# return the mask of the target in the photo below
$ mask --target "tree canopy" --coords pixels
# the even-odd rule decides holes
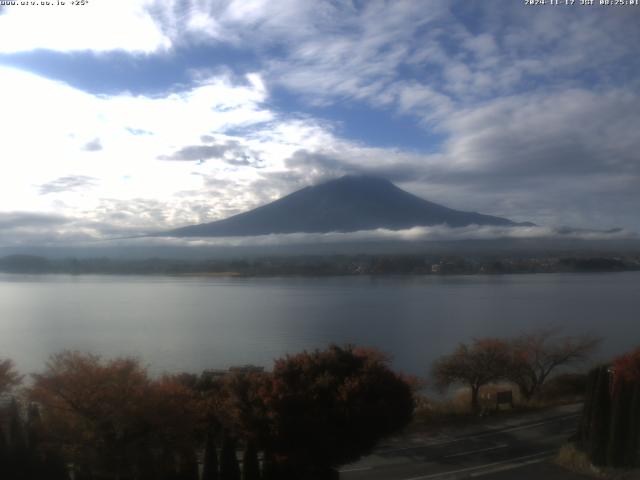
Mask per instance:
[[[510,341],[512,353],[506,377],[519,387],[521,395],[528,400],[538,393],[543,384],[554,370],[584,360],[595,351],[600,341],[597,337],[591,335],[573,336],[559,336],[559,329],[549,328],[543,328],[516,337]]]
[[[436,386],[444,389],[453,384],[461,384],[469,387],[471,391],[471,409],[476,412],[479,408],[478,394],[481,387],[497,381],[509,381],[517,386],[523,398],[530,399],[537,394],[551,374],[558,369],[586,359],[596,348],[600,340],[596,337],[590,335],[574,336],[560,336],[558,329],[542,328],[512,338],[477,338],[469,345],[461,343],[453,353],[442,357],[433,364],[432,371]]]
[[[471,391],[471,409],[476,412],[479,408],[478,392],[480,388],[486,384],[505,378],[511,357],[509,342],[496,338],[485,338],[483,339],[474,339],[471,345],[461,343],[452,354],[442,357],[435,362],[432,368],[433,376],[438,387],[444,389],[453,384],[461,384],[469,387]]]
[[[265,477],[306,479],[330,477],[333,468],[353,460],[370,451],[381,437],[391,434],[408,423],[413,413],[413,391],[409,380],[391,371],[384,355],[375,350],[332,346],[326,350],[300,353],[277,360],[272,372],[246,367],[225,371],[205,371],[202,375],[182,374],[154,377],[134,358],[105,359],[88,353],[68,351],[53,355],[42,372],[35,374],[24,398],[29,401],[29,421],[21,420],[15,415],[16,429],[27,431],[27,441],[42,464],[72,464],[74,478],[178,478],[190,480],[197,478],[196,452],[204,447],[206,478],[238,478],[236,446],[245,450],[245,479],[259,478],[258,449],[263,451]],[[5,389],[16,385],[20,379],[9,360],[1,363]],[[222,445],[220,461],[216,455]]]
[[[620,377],[631,383],[640,382],[640,347],[637,348],[626,354],[619,356],[614,361],[614,371],[616,372],[616,376]]]
[[[116,472],[121,476],[134,470],[151,469],[154,462],[148,459],[152,450],[160,451],[168,444],[181,447],[188,439],[193,428],[194,419],[190,404],[192,397],[190,390],[183,385],[166,377],[153,381],[137,359],[121,358],[106,361],[95,355],[76,352],[64,352],[51,357],[43,374],[35,374],[33,384],[29,391],[29,398],[41,405],[43,420],[47,426],[48,438],[63,446],[65,453],[75,464],[79,474],[103,475]]]
[[[10,391],[21,383],[23,378],[15,369],[15,366],[12,360],[8,359],[0,360],[0,394],[9,392]]]
[[[287,460],[290,465],[311,467],[319,470],[328,469],[353,461],[372,450],[380,438],[390,434],[405,426],[411,418],[413,410],[413,399],[411,386],[406,380],[390,370],[384,358],[378,351],[334,346],[322,351],[306,352],[286,357],[276,361],[272,376],[272,384],[267,400],[271,418],[274,452]]]

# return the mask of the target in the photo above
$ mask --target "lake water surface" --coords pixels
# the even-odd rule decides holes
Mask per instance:
[[[592,332],[605,338],[599,353],[602,359],[640,344],[640,272],[608,274],[538,274],[534,275],[289,278],[221,278],[128,276],[0,275],[0,358],[13,358],[22,372],[40,371],[50,354],[65,349],[87,350],[107,356],[136,355],[155,372],[197,371],[249,363],[270,366],[274,357],[324,346],[332,342],[375,346],[392,355],[395,368],[424,376],[434,358],[451,351],[460,342],[479,336],[511,335],[542,325],[561,326],[566,334]]]

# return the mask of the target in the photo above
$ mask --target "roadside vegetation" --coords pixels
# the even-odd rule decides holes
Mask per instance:
[[[413,420],[409,428],[413,431],[431,431],[437,428],[455,426],[467,426],[475,424],[481,425],[490,419],[507,417],[511,415],[541,410],[557,406],[582,403],[584,401],[587,377],[586,373],[559,373],[546,382],[538,395],[528,400],[522,398],[513,384],[506,382],[493,383],[483,386],[480,390],[478,411],[474,413],[471,409],[469,400],[471,393],[469,388],[460,387],[441,398],[434,398],[432,396],[416,395],[416,407]],[[497,393],[511,390],[513,397],[513,404],[505,404],[497,405]]]
[[[532,406],[536,404],[557,400],[557,396],[563,394],[561,384],[556,379],[550,389],[546,387],[548,382],[557,371],[588,359],[598,346],[599,339],[590,335],[576,337],[560,336],[558,329],[548,328],[527,333],[511,338],[476,338],[470,345],[461,343],[454,352],[437,360],[431,369],[435,385],[443,391],[454,385],[466,387],[469,392],[469,411],[476,414],[483,412],[481,389],[485,398],[494,390],[494,398],[497,384],[505,384],[513,403],[523,403]],[[578,389],[582,387],[579,377],[565,377],[564,380],[572,379]],[[569,389],[568,394],[574,393]]]
[[[387,359],[376,350],[332,346],[323,351],[305,352],[278,359],[270,373],[249,365],[226,372],[206,371],[199,375],[185,374],[152,378],[138,360],[127,358],[106,360],[94,355],[76,352],[63,352],[53,356],[43,371],[34,375],[30,384],[21,390],[16,390],[21,378],[9,359],[1,363],[0,386],[5,402],[0,433],[0,478],[67,480],[72,473],[74,480],[114,479],[123,480],[190,480],[323,479],[336,478],[336,468],[371,451],[379,439],[405,427],[411,419],[414,406],[413,387],[409,380],[389,369]]]
[[[640,349],[617,358],[611,366],[594,368],[588,375],[566,370],[586,360],[599,343],[593,336],[567,337],[549,328],[512,337],[475,339],[437,360],[432,367],[432,383],[444,391],[455,388],[448,397],[434,400],[419,393],[425,383],[390,370],[388,358],[378,350],[334,345],[326,349],[286,356],[276,360],[270,372],[256,366],[152,377],[136,358],[105,359],[88,353],[66,351],[52,356],[44,369],[25,380],[10,360],[0,361],[0,478],[67,480],[72,475],[75,480],[258,480],[320,480],[337,478],[337,468],[371,452],[380,440],[403,430],[436,430],[441,426],[480,423],[484,417],[585,401],[583,417],[573,443],[560,450],[557,462],[577,471],[611,475],[611,467],[635,468],[640,460]]]
[[[588,375],[587,392],[582,416],[577,434],[573,440],[557,458],[559,464],[603,478],[632,479],[640,478],[640,347],[632,351],[618,357],[610,364],[593,368]]]

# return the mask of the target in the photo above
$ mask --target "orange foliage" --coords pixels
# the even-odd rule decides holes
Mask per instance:
[[[170,376],[153,381],[137,359],[129,358],[119,358],[111,360],[102,360],[99,356],[77,352],[64,352],[52,356],[44,373],[34,375],[34,382],[29,391],[29,398],[42,406],[43,419],[48,435],[55,443],[63,445],[71,460],[86,471],[97,472],[110,472],[132,467],[152,449],[158,451],[166,445],[175,445],[187,441],[193,430],[194,420],[192,390]]]
[[[640,346],[634,350],[626,354],[616,358],[614,362],[614,367],[617,375],[630,382],[640,382]]]
[[[472,345],[460,344],[452,354],[442,357],[435,362],[432,368],[432,372],[436,385],[443,390],[453,384],[460,384],[468,386],[471,391],[471,408],[473,412],[479,410],[479,391],[481,387],[489,383],[505,378],[510,364],[511,354],[509,343],[499,338],[474,339]]]
[[[16,372],[13,361],[9,359],[4,360],[0,361],[0,394],[10,391],[13,388],[21,383],[23,377]]]
[[[334,466],[355,460],[372,449],[379,438],[392,433],[405,426],[411,417],[413,409],[413,397],[411,387],[403,379],[388,368],[386,356],[375,350],[332,345],[326,350],[300,353],[276,360],[266,402],[271,419],[273,452],[299,466]]]
[[[506,369],[510,360],[510,348],[506,341],[496,338],[474,339],[472,345],[460,344],[452,354],[443,357],[436,361],[433,368],[433,375],[437,386],[444,389],[452,384],[457,383],[468,385],[473,388],[477,388],[490,382],[502,379],[506,376]]]
[[[219,418],[225,428],[235,436],[259,444],[263,444],[269,433],[268,414],[265,402],[270,386],[270,374],[258,371],[236,371],[228,374],[222,379],[221,385],[222,389],[219,396]]]

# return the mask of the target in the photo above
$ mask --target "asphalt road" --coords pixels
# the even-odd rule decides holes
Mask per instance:
[[[581,405],[572,405],[529,414],[507,416],[497,421],[488,421],[482,427],[449,429],[434,435],[418,434],[396,438],[379,447],[373,454],[341,469],[340,479],[347,480],[453,480],[479,477],[488,480],[540,480],[576,480],[586,478],[563,470],[549,462],[560,446],[575,432]]]

